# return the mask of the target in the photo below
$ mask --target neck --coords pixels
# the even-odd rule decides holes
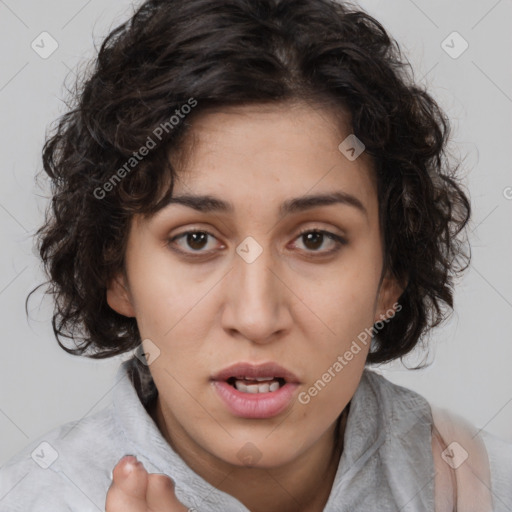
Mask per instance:
[[[193,471],[216,488],[234,497],[242,503],[252,512],[319,512],[323,511],[331,492],[343,447],[343,439],[350,403],[345,408],[341,415],[312,447],[285,466],[267,469],[263,468],[249,468],[230,465],[203,450],[195,444],[165,410],[158,396],[149,412],[170,445]]]

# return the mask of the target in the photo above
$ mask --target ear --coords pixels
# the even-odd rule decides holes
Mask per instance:
[[[399,311],[402,307],[397,304],[399,298],[405,289],[405,285],[400,284],[396,278],[388,271],[381,281],[379,288],[376,304],[374,323],[380,320],[381,321],[394,316],[395,312]]]
[[[136,317],[131,296],[124,274],[121,272],[113,278],[107,287],[106,297],[108,305],[115,311],[120,314],[129,317]]]

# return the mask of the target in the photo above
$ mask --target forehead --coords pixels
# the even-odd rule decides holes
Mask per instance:
[[[375,207],[376,191],[371,159],[363,153],[355,160],[348,159],[338,146],[351,133],[347,115],[340,109],[336,114],[324,108],[299,103],[234,107],[204,113],[193,121],[183,147],[187,148],[174,161],[178,176],[174,186],[173,197],[203,195],[222,199],[222,203],[214,206],[217,210],[232,214],[238,209],[255,212],[275,208],[280,215],[294,211],[291,197],[336,194],[341,201],[369,212]]]

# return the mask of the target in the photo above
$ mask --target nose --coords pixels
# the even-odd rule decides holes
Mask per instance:
[[[229,282],[222,317],[223,327],[233,336],[237,336],[242,339],[247,339],[254,343],[263,344],[273,342],[290,328],[292,322],[289,307],[289,291],[285,284],[278,265],[274,262],[270,249],[266,248],[253,260],[237,253],[234,258],[234,267],[227,278]]]

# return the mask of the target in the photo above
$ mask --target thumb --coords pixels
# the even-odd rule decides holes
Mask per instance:
[[[166,474],[149,474],[148,477],[146,497],[148,508],[153,512],[189,512],[193,510],[188,508],[179,502],[175,494],[175,486],[173,481]]]
[[[142,464],[133,456],[124,456],[118,463],[113,470],[112,475],[113,479],[106,498],[106,512],[140,512],[146,510],[146,497],[148,482],[148,475]]]

